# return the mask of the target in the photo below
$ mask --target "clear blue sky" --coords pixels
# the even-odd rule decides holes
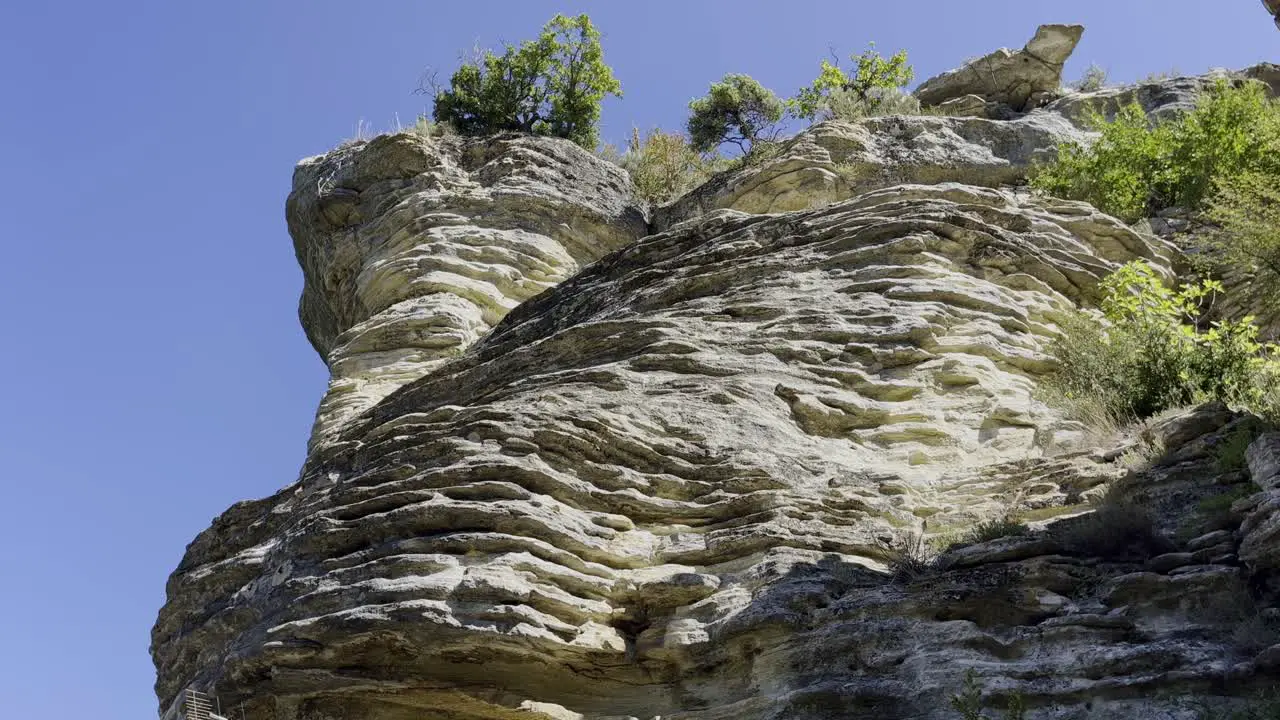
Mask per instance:
[[[1067,75],[1096,60],[1122,81],[1174,67],[1188,73],[1280,59],[1280,35],[1256,0],[909,1],[633,2],[446,2],[295,0],[68,2],[30,0],[6,4],[0,40],[0,300],[5,334],[0,362],[6,397],[0,407],[0,468],[4,502],[0,528],[0,716],[30,720],[92,716],[106,720],[138,720],[155,712],[148,640],[166,580],[190,539],[236,500],[266,495],[294,480],[326,373],[297,326],[295,309],[301,282],[285,227],[283,205],[294,163],[355,134],[359,120],[379,132],[424,110],[425,98],[410,94],[428,65],[448,73],[462,48],[530,37],[554,12],[589,12],[605,35],[606,56],[624,86],[625,99],[608,101],[603,118],[605,139],[623,143],[632,125],[678,127],[688,100],[725,72],[746,72],[783,94],[809,81],[831,45],[847,56],[874,39],[885,52],[907,47],[921,79],[997,47],[1022,45],[1040,22],[1082,22],[1088,29]]]

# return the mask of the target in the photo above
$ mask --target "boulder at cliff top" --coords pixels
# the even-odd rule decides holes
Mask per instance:
[[[1063,66],[1074,50],[1085,30],[1081,25],[1043,25],[1022,50],[1014,52],[1003,48],[958,68],[926,80],[913,92],[924,106],[934,106],[969,95],[976,95],[989,101],[1006,105],[1016,111],[1029,110],[1058,93],[1061,85]]]

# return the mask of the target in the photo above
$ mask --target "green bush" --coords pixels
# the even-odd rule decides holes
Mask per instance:
[[[1275,346],[1261,343],[1252,319],[1216,322],[1205,328],[1198,327],[1201,305],[1222,289],[1219,283],[1207,280],[1175,290],[1165,286],[1150,265],[1140,261],[1127,264],[1101,282],[1103,319],[1082,312],[1062,324],[1063,333],[1051,347],[1060,367],[1048,384],[1068,407],[1079,398],[1096,398],[1119,424],[1150,416],[1170,408],[1215,399],[1265,413],[1280,372]]]
[[[866,98],[852,91],[834,90],[827,99],[820,118],[852,121],[864,118],[891,115],[921,115],[923,111],[919,101],[912,95],[897,89],[889,90],[873,90]]]
[[[692,148],[700,153],[713,151],[724,143],[734,144],[746,154],[760,139],[771,139],[784,112],[783,102],[771,91],[749,76],[742,74],[727,74],[718,82],[712,84],[707,95],[691,102],[687,128]]]
[[[652,130],[642,139],[637,128],[633,133],[627,152],[618,159],[618,163],[630,174],[638,196],[652,204],[661,204],[671,201],[705,180],[713,170],[714,159],[693,150],[688,140],[682,134],[664,132],[658,129]]]
[[[835,118],[846,119],[889,114],[913,114],[919,112],[919,104],[901,91],[914,77],[914,70],[907,62],[907,52],[903,50],[886,59],[877,52],[873,45],[859,55],[849,57],[857,64],[851,75],[837,65],[823,59],[818,77],[807,87],[800,89],[795,97],[787,101],[787,107],[795,116],[813,121]]]
[[[1228,266],[1238,269],[1250,281],[1244,291],[1256,302],[1274,303],[1280,295],[1280,183],[1280,175],[1256,171],[1219,180],[1216,194],[1208,206],[1207,217],[1219,227],[1210,236],[1208,245],[1214,256]],[[1259,148],[1261,154],[1280,155],[1280,141],[1271,146]]]
[[[1050,195],[1089,202],[1100,209],[1131,222],[1151,214],[1156,210],[1155,179],[1164,169],[1170,132],[1168,125],[1150,129],[1144,110],[1135,103],[1120,108],[1112,122],[1104,122],[1096,112],[1090,115],[1088,124],[1102,133],[1092,145],[1084,146],[1077,143],[1066,143],[1059,146],[1056,161],[1035,171],[1031,181],[1033,187]]]
[[[600,104],[606,95],[621,96],[621,87],[609,66],[604,63],[599,32],[585,14],[572,18],[557,14],[544,28],[536,40],[523,42],[518,46],[506,45],[502,54],[486,51],[463,65],[451,76],[449,89],[437,88],[434,95],[434,119],[451,125],[464,135],[481,135],[504,131],[516,131],[565,137],[593,151],[597,146]]]
[[[404,131],[413,134],[426,138],[447,137],[457,133],[449,123],[441,122],[435,122],[424,115],[420,115],[412,126],[404,129]]]
[[[1057,160],[1033,173],[1032,186],[1048,194],[1090,202],[1102,210],[1132,222],[1170,206],[1202,209],[1217,186],[1226,180],[1254,172],[1263,173],[1265,177],[1280,180],[1280,154],[1260,151],[1280,144],[1280,105],[1267,98],[1265,85],[1249,81],[1237,87],[1222,79],[1204,93],[1190,113],[1152,127],[1141,107],[1135,103],[1122,108],[1110,123],[1095,112],[1088,121],[1101,135],[1090,147],[1068,142],[1059,147]]]

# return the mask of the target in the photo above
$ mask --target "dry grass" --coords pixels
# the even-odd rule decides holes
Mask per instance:
[[[933,568],[938,555],[937,547],[921,533],[913,533],[900,538],[894,543],[882,543],[890,572],[895,582],[911,582],[929,573]]]
[[[1114,488],[1094,503],[1094,512],[1055,525],[1054,532],[1066,550],[1072,553],[1111,560],[1144,560],[1176,549],[1173,543],[1158,531],[1154,518],[1149,509],[1122,496]]]

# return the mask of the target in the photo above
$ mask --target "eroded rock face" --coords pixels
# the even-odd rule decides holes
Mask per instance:
[[[1084,32],[1083,25],[1043,25],[1022,50],[1014,52],[1003,48],[956,69],[926,80],[914,92],[924,106],[936,106],[957,98],[974,95],[989,101],[1006,105],[1016,111],[1030,110],[1057,95],[1061,86],[1063,66],[1074,50]]]
[[[1242,468],[1223,468],[1222,452],[1257,422],[1216,404],[1153,421],[1132,437],[1102,438],[1042,403],[1037,383],[1053,366],[1045,351],[1063,315],[1095,296],[1097,280],[1123,262],[1145,258],[1166,274],[1175,263],[1172,229],[1130,228],[1084,204],[1044,199],[1010,188],[1061,141],[1090,139],[1077,123],[1085,104],[1123,102],[1121,95],[1071,100],[1002,120],[974,117],[888,117],[818,124],[787,143],[775,159],[725,174],[645,219],[622,172],[563,140],[511,136],[482,140],[391,135],[300,163],[287,213],[306,281],[299,316],[332,374],[300,480],[267,499],[235,504],[194,541],[173,577],[151,641],[162,710],[186,686],[216,694],[229,715],[247,720],[566,718],[718,720],[955,717],[947,701],[975,671],[993,708],[1018,694],[1036,718],[1176,718],[1188,696],[1262,688],[1280,667],[1280,483],[1276,434],[1254,440]],[[988,519],[1020,518],[1030,531],[952,547],[934,564],[910,562],[926,540],[947,545]],[[1070,28],[1042,30],[1027,50],[1057,69],[1080,35]],[[956,102],[985,114],[1022,96],[1023,86],[1005,83]],[[1177,106],[1184,90],[1176,79],[1150,95],[1149,113]]]
[[[1089,140],[1089,135],[1058,114],[1036,112],[1007,122],[971,117],[893,116],[869,118],[855,122],[830,121],[815,125],[788,141],[773,159],[720,176],[656,212],[653,223],[658,230],[719,208],[755,213],[783,212],[818,207],[869,191],[903,183],[933,183],[956,182],[993,188],[1023,182],[1033,163],[1050,160],[1061,142]]]
[[[397,132],[300,162],[286,210],[305,282],[299,313],[306,334],[331,370],[330,387],[318,410],[312,445],[326,441],[347,421],[402,385],[426,374],[445,359],[459,354],[501,320],[510,309],[574,274],[583,266],[645,234],[648,224],[633,203],[630,181],[624,172],[562,139],[510,136],[476,141]]]
[[[1106,659],[1084,657],[1059,671],[1088,686],[1102,662],[1146,673],[1160,646],[1131,647],[1129,623],[1070,598],[1077,566],[1016,552],[1004,558],[1024,565],[953,576],[916,589],[888,582],[889,546],[925,525],[940,532],[1009,510],[1071,504],[1116,475],[1098,460],[1065,454],[1083,445],[1079,429],[1036,400],[1035,379],[1050,367],[1043,350],[1058,318],[1118,264],[1140,256],[1163,265],[1169,249],[1080,204],[1029,200],[991,189],[945,185],[893,187],[812,211],[763,216],[717,211],[636,242],[519,307],[466,353],[383,399],[310,457],[299,482],[268,499],[235,506],[192,543],[153,635],[162,703],[191,682],[211,689],[250,718],[396,718],[429,711],[445,717],[505,717],[520,709],[555,717],[831,717],[836,709],[874,708],[885,717],[933,717],[966,668],[1005,657],[1003,627],[1029,627],[1018,657],[1052,634],[1068,654],[1114,639]],[[1173,597],[1197,576],[1160,590]]]

